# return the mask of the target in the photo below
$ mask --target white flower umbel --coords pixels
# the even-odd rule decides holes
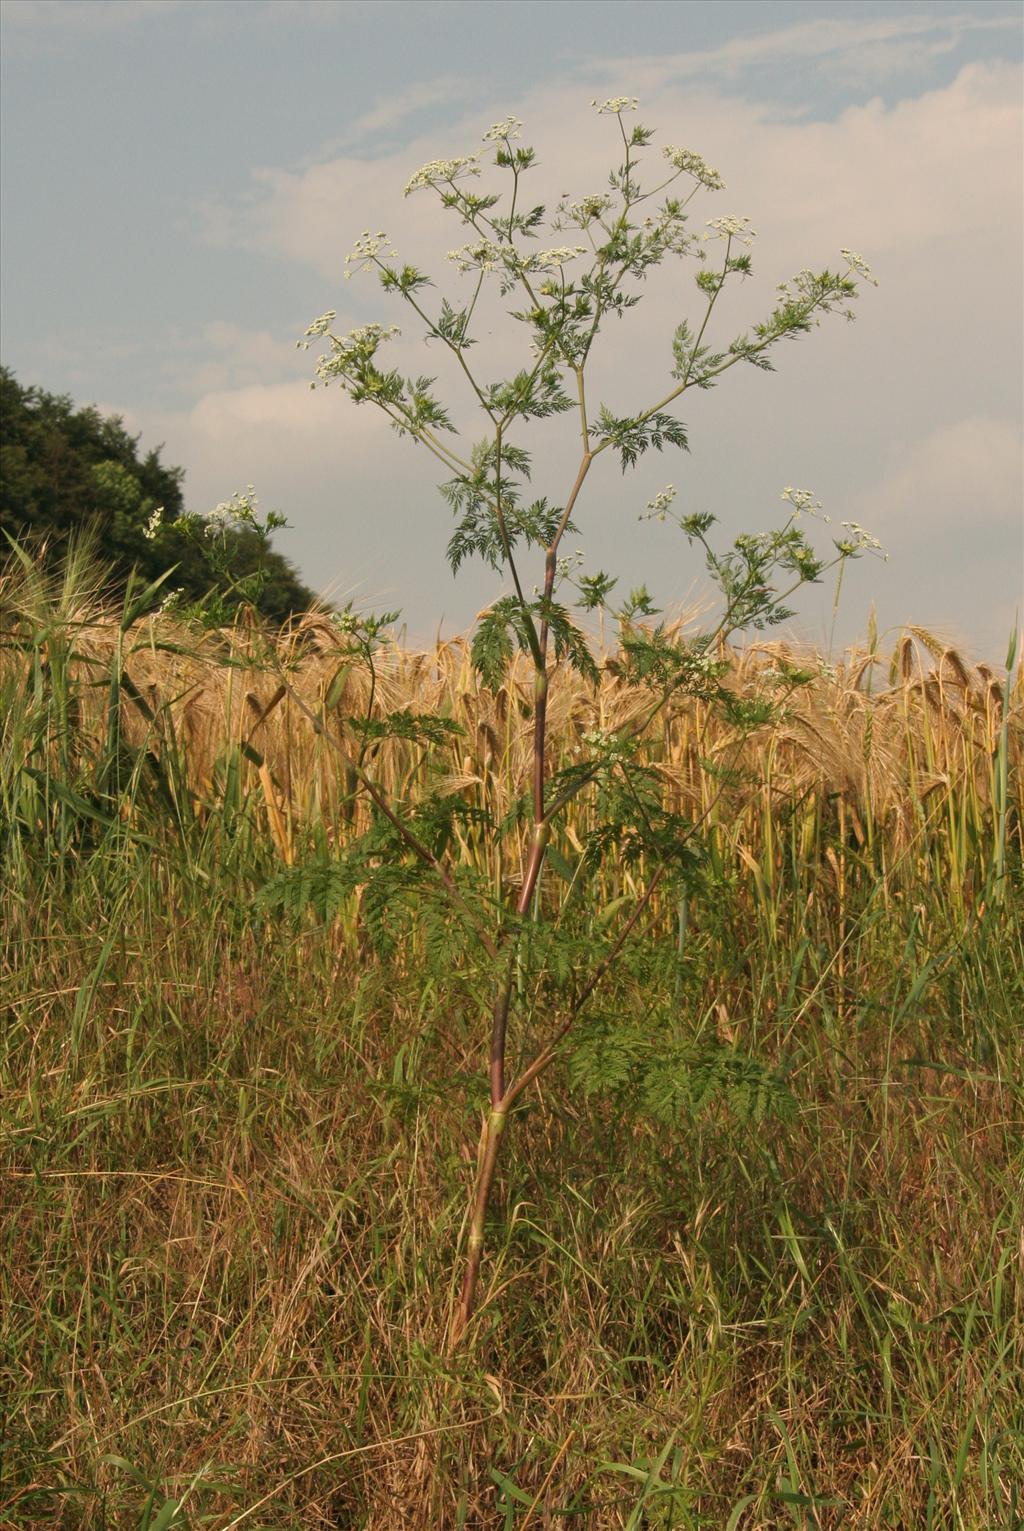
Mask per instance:
[[[154,509],[149,517],[143,534],[146,540],[154,541],[162,528],[162,520],[164,512],[164,506],[159,506]]]
[[[687,149],[672,145],[665,145],[662,151],[663,155],[673,167],[688,174],[709,190],[718,190],[725,189],[725,183],[718,170],[709,166],[701,155]]]
[[[840,253],[847,262],[851,270],[864,280],[878,287],[878,281],[875,277],[869,264],[861,254],[847,248],[842,248]]]
[[[483,136],[484,142],[503,142],[509,140],[517,140],[521,138],[522,121],[513,116],[508,116],[502,121],[492,125]]]
[[[558,207],[558,219],[552,226],[561,228],[566,222],[582,229],[599,218],[613,206],[613,198],[607,194],[593,194],[577,201],[565,200]]]
[[[706,228],[711,231],[701,236],[706,240],[715,238],[734,239],[749,247],[756,236],[756,231],[749,227],[751,220],[747,217],[725,216],[707,221]]]
[[[305,338],[296,342],[296,348],[309,350],[312,338],[320,338],[327,334],[336,317],[336,311],[330,310],[317,318],[308,326],[304,333]]]
[[[779,497],[793,506],[795,514],[798,518],[802,514],[816,515],[822,508],[822,502],[818,500],[812,490],[796,488],[792,486],[786,486]],[[830,518],[824,517],[826,522]]]
[[[251,483],[244,492],[236,492],[229,501],[219,503],[205,518],[205,533],[208,538],[256,524],[258,500],[254,493],[254,487]]]
[[[528,269],[537,271],[557,269],[581,255],[589,253],[586,246],[562,246],[540,251],[530,255],[525,264]]]
[[[479,154],[475,153],[470,155],[454,157],[450,159],[435,159],[422,166],[410,179],[405,186],[403,195],[408,196],[417,189],[434,186],[445,183],[453,183],[461,176],[480,175]]]
[[[585,555],[583,549],[577,549],[571,553],[560,557],[556,561],[556,577],[560,582],[570,577],[581,567],[585,560]]]
[[[668,511],[676,497],[677,491],[673,484],[667,484],[664,488],[658,491],[647,503],[647,515],[641,519],[657,519],[662,522],[666,520]]]
[[[369,363],[380,344],[400,334],[400,328],[394,325],[384,326],[377,323],[371,323],[354,329],[341,337],[329,336],[332,353],[319,357],[314,370],[324,384],[349,372],[354,364]]]
[[[345,258],[345,266],[352,268],[346,270],[345,275],[347,280],[357,271],[372,265],[382,248],[389,243],[388,237],[384,231],[372,232],[366,229],[356,241],[352,251]],[[389,257],[397,257],[397,250],[392,248],[386,251]]]
[[[598,114],[609,114],[620,115],[624,112],[637,110],[640,101],[637,97],[617,96],[599,102],[595,97],[590,104],[597,110]]]
[[[842,551],[849,550],[857,553],[868,552],[881,552],[883,557],[887,562],[888,555],[882,552],[882,546],[879,540],[857,523],[850,521],[845,521],[840,524],[847,530],[850,536],[835,545]]]
[[[487,272],[506,267],[514,260],[513,251],[485,238],[447,252],[446,258],[455,265],[462,274],[475,271]]]

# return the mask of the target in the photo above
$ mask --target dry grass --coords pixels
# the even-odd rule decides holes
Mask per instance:
[[[993,898],[1003,698],[996,675],[910,632],[887,665],[855,653],[792,693],[777,721],[742,742],[740,775],[724,787],[701,765],[733,754],[736,741],[700,707],[679,707],[649,746],[676,805],[710,812],[711,884],[628,953],[600,1013],[738,1049],[785,1073],[797,1105],[793,1119],[746,1123],[722,1102],[669,1132],[612,1089],[587,1096],[560,1066],[518,1113],[494,1218],[474,1344],[453,1360],[442,1354],[482,1096],[481,1001],[466,973],[429,971],[416,945],[382,961],[361,941],[354,911],[329,925],[261,916],[253,895],[287,860],[330,855],[361,821],[337,760],[256,661],[256,634],[193,635],[165,623],[126,632],[73,589],[5,603],[4,928],[0,936],[3,1465],[0,1522],[29,1527],[307,1531],[556,1527],[982,1531],[1021,1523],[1024,1474],[1022,1151],[1021,691],[1005,724],[1009,776],[1003,897]],[[383,653],[377,705],[454,716],[466,734],[426,763],[406,745],[383,746],[373,767],[394,795],[414,801],[427,778],[503,814],[521,789],[528,753],[525,675],[513,671],[496,695],[481,690],[457,642],[429,654]],[[557,757],[568,761],[585,731],[623,727],[631,706],[610,657],[597,690],[560,676],[551,719]],[[335,630],[313,617],[282,642],[279,665],[312,704],[338,668]],[[169,796],[147,796],[129,773],[111,797],[108,701],[120,641],[119,739],[162,758]],[[782,651],[769,645],[734,656],[733,684],[753,693],[770,686]],[[458,854],[499,881],[516,881],[516,852],[465,838]],[[355,673],[333,726],[368,700]]]

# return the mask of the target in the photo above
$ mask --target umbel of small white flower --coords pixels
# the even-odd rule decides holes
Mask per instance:
[[[662,150],[663,155],[673,167],[690,175],[708,190],[718,190],[725,189],[725,184],[718,170],[708,166],[702,156],[692,151],[673,145],[665,145]]]
[[[706,224],[706,228],[712,232],[701,235],[705,241],[717,237],[723,239],[735,239],[749,247],[756,236],[756,231],[749,227],[750,219],[746,217],[725,216],[710,220]]]
[[[795,516],[798,517],[802,514],[816,515],[822,508],[822,502],[816,498],[813,490],[796,488],[787,485],[782,492],[780,498],[794,507]],[[824,515],[823,520],[828,524],[830,517]]]
[[[879,552],[887,562],[888,555],[882,551],[880,541],[855,522],[845,520],[842,525],[849,535],[845,538],[835,540],[837,551],[846,556],[856,556],[864,552]],[[804,513],[815,517],[822,508],[822,503],[811,490],[785,486],[780,498],[794,506],[794,520]],[[801,561],[806,561],[810,551],[805,550],[794,555]],[[831,521],[829,516],[825,515],[820,518],[827,524]]]
[[[521,139],[522,122],[514,116],[508,116],[500,122],[492,125],[483,136],[484,142],[501,142]]]
[[[883,559],[888,562],[888,554],[883,552],[880,541],[857,523],[850,521],[843,521],[842,525],[850,534],[849,538],[841,541],[836,544],[841,551],[845,551],[849,548],[857,552],[868,551],[882,552]]]
[[[572,553],[559,557],[556,561],[556,572],[559,580],[570,578],[574,571],[582,566],[585,560],[585,554],[583,549],[576,549]]]
[[[446,252],[446,258],[457,266],[460,273],[464,274],[474,270],[485,272],[507,267],[512,252],[508,248],[486,239],[481,239]]]
[[[154,541],[162,528],[162,520],[164,512],[164,506],[159,506],[154,509],[149,517],[143,534],[147,541]]]
[[[353,329],[341,338],[329,333],[331,353],[322,355],[318,358],[314,371],[324,384],[344,375],[351,369],[353,362],[367,362],[371,360],[377,348],[382,343],[402,333],[397,325],[385,326],[378,323],[370,323]],[[311,388],[316,386],[314,381]]]
[[[381,249],[389,242],[385,231],[379,231],[375,234],[366,229],[356,241],[352,251],[345,258],[345,266],[352,268],[346,270],[345,275],[348,280],[354,272],[370,266]],[[391,248],[386,252],[391,259],[397,256],[397,249]]]
[[[479,153],[474,153],[466,156],[457,156],[450,159],[436,159],[429,162],[413,175],[405,186],[403,195],[408,196],[415,190],[447,182],[454,183],[460,176],[480,174]]]
[[[296,347],[305,350],[309,350],[312,338],[318,338],[327,334],[336,317],[336,311],[330,310],[314,320],[305,331],[305,339],[296,342]]]
[[[854,272],[864,280],[878,287],[878,281],[875,277],[869,264],[862,255],[847,248],[842,248],[840,253]]]
[[[254,486],[250,484],[245,492],[236,492],[229,501],[219,503],[205,517],[205,533],[209,537],[231,530],[254,525],[259,501],[254,492]]]
[[[657,519],[663,523],[666,519],[668,510],[676,497],[677,492],[674,484],[669,484],[659,491],[647,502],[646,513],[639,519]]]
[[[587,247],[578,245],[557,247],[537,252],[529,257],[526,263],[529,270],[548,270],[558,268],[581,255],[588,254]]]
[[[590,104],[597,110],[598,114],[608,114],[621,115],[624,111],[636,111],[640,102],[637,97],[617,96],[599,102],[595,97]]]
[[[613,204],[613,198],[607,194],[592,194],[577,201],[565,200],[559,205],[557,218],[552,226],[558,228],[563,227],[565,222],[584,228],[611,208]]]

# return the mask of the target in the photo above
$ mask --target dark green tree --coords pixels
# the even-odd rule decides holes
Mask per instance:
[[[183,601],[202,601],[211,583],[210,567],[194,537],[185,534],[184,470],[161,463],[159,448],[140,453],[138,436],[132,436],[119,416],[103,416],[95,407],[76,408],[71,399],[21,385],[9,368],[0,368],[0,526],[18,541],[57,553],[75,534],[92,533],[98,557],[110,568],[112,595],[122,586],[133,567],[149,582],[174,567],[168,585],[180,590]],[[275,624],[309,608],[315,598],[284,555],[264,548],[255,532],[242,526],[228,534],[229,571],[242,583],[260,562],[265,573],[256,603],[262,615]],[[146,536],[152,520],[159,510],[160,535]]]

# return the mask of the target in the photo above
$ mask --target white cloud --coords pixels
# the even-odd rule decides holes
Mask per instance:
[[[205,325],[189,348],[197,358],[189,380],[189,392],[194,396],[202,396],[258,383],[266,378],[292,375],[308,377],[308,367],[302,354],[297,352],[294,342],[284,342],[266,330],[254,330],[218,319]],[[175,373],[180,376],[180,363],[174,363]]]
[[[823,256],[834,258],[839,243],[860,242],[872,252],[919,254],[934,241],[973,246],[987,237],[1005,242],[1019,231],[1020,70],[1009,64],[966,66],[951,85],[887,107],[878,99],[846,110],[835,122],[780,120],[774,103],[737,99],[705,87],[697,94],[660,74],[643,106],[643,120],[658,124],[662,137],[680,138],[721,168],[729,188],[705,214],[737,210],[753,214],[775,245],[799,250],[799,260]],[[385,227],[398,241],[403,255],[417,236],[444,226],[422,195],[403,202],[399,192],[413,170],[439,153],[465,152],[478,144],[482,124],[475,116],[456,119],[442,133],[422,134],[400,151],[372,158],[349,154],[295,172],[269,167],[258,169],[245,201],[206,209],[211,236],[222,245],[250,240],[336,280],[355,234],[364,226]],[[557,196],[571,175],[574,191],[602,186],[615,141],[594,122],[581,89],[578,96],[563,83],[537,88],[511,107],[527,121],[527,134],[542,150],[543,169],[533,179],[532,190]]]
[[[981,31],[1016,31],[1019,25],[1017,17],[987,18],[960,11],[954,14],[906,15],[853,20],[835,17],[819,17],[772,31],[731,38],[717,48],[653,58],[636,59],[617,67],[621,80],[627,68],[642,71],[644,87],[692,75],[736,79],[746,70],[810,60],[836,78],[859,83],[927,65],[939,54],[950,52],[970,33]],[[606,63],[591,66],[602,77],[609,75]]]
[[[962,16],[809,23],[770,38],[737,39],[716,51],[698,80],[695,56],[588,66],[589,85],[549,81],[495,106],[483,120],[461,108],[440,132],[419,135],[401,150],[372,158],[349,152],[301,169],[263,168],[246,202],[221,210],[221,239],[258,246],[317,272],[325,285],[311,284],[309,311],[348,306],[344,327],[373,316],[405,323],[366,277],[342,284],[343,257],[362,227],[386,228],[404,256],[435,272],[462,232],[428,195],[400,198],[407,177],[429,158],[472,150],[490,119],[509,110],[522,118],[542,160],[530,190],[539,201],[601,189],[614,152],[614,123],[595,119],[588,103],[600,68],[609,86],[642,93],[641,120],[660,128],[659,137],[696,148],[722,170],[730,190],[700,203],[699,220],[723,213],[749,214],[760,234],[753,250],[756,279],[734,293],[719,339],[764,315],[778,281],[805,265],[834,267],[843,244],[864,250],[882,279],[880,290],[866,289],[855,331],[836,324],[779,354],[776,378],[735,371],[719,391],[690,400],[684,412],[694,449],[684,466],[658,462],[626,486],[610,471],[592,474],[584,530],[588,552],[629,581],[660,544],[628,537],[635,504],[645,500],[647,479],[680,481],[689,507],[713,509],[729,534],[765,521],[784,482],[812,483],[835,518],[857,520],[880,534],[894,556],[886,567],[865,559],[845,586],[857,628],[876,589],[892,620],[945,618],[987,649],[999,638],[990,613],[1006,614],[1019,562],[1020,448],[1014,420],[1020,415],[1020,69],[1007,63],[967,65],[948,85],[887,105],[878,98],[846,109],[833,121],[815,121],[707,82],[771,56],[840,67],[856,45],[906,51],[935,49],[979,19]],[[400,602],[421,591],[420,621],[436,608],[438,582],[424,590],[422,568],[441,568],[433,477],[422,455],[367,434],[369,424],[341,398],[246,390],[213,393],[192,411],[190,440],[212,464],[222,435],[247,443],[272,473],[278,442],[302,516],[306,568],[322,566],[337,536],[315,506],[324,486],[343,476],[352,506],[381,500],[399,542],[387,567]],[[597,373],[594,396],[629,409],[667,376],[670,330],[698,301],[688,271],[651,282],[644,303],[608,333],[612,361]],[[659,599],[676,600],[696,572],[674,546],[660,569]],[[508,344],[482,326],[485,376],[499,376],[512,359]],[[437,348],[417,362],[409,324],[393,358],[404,370],[438,370]],[[352,551],[375,567],[369,534],[343,518]],[[430,517],[410,520],[411,503],[432,505]],[[949,564],[975,575],[958,581]]]
[[[977,417],[960,420],[908,445],[895,467],[864,493],[863,503],[880,535],[942,536],[953,530],[992,537],[1003,531],[1024,552],[1024,469],[1019,428],[1005,420]]]

